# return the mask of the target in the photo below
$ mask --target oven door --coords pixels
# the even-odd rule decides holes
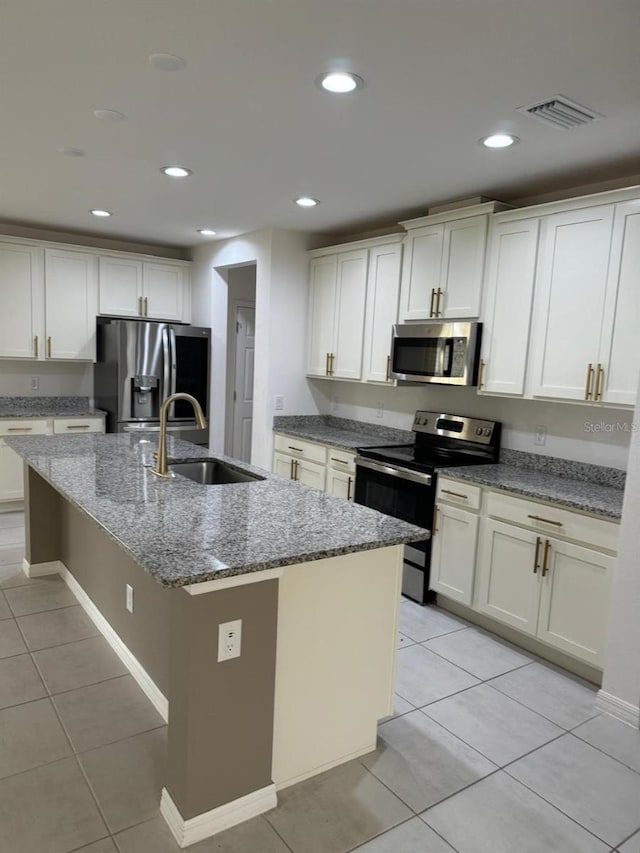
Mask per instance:
[[[391,373],[394,378],[404,381],[459,385],[474,385],[477,380],[477,371],[480,337],[480,323],[430,323],[428,324],[404,324],[393,326],[391,361]]]
[[[435,492],[434,481],[431,475],[385,464],[380,461],[358,456],[356,460],[356,477],[354,497],[355,502],[424,528],[430,529],[433,517]],[[402,591],[405,596],[422,603],[435,597],[429,590],[429,573],[431,541],[426,540],[405,545]]]

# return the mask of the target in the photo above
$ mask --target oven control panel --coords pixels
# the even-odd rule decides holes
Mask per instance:
[[[414,432],[449,438],[457,438],[461,440],[484,444],[491,444],[498,431],[498,424],[492,421],[434,412],[422,411],[416,411],[412,428]]]

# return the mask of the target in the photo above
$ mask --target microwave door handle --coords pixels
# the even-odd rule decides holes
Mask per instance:
[[[451,338],[445,338],[442,350],[442,356],[441,375],[444,377],[451,376],[452,367],[453,343]]]

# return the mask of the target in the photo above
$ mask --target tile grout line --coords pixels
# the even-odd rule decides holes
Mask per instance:
[[[575,739],[581,743],[595,750],[611,760],[640,776],[640,771],[639,771],[608,753],[603,749],[576,735],[573,729],[566,733],[570,735]]]
[[[506,698],[511,700],[522,707],[536,714],[543,719],[562,729],[567,733],[571,732],[571,728],[567,728],[539,711],[531,707],[522,701],[513,697],[491,684],[492,681],[502,676],[498,676],[483,683]],[[578,723],[576,727],[581,725],[601,715],[597,713],[592,717],[579,723]]]
[[[443,655],[421,643],[418,645],[420,645],[428,651],[434,654],[451,665],[454,666],[467,674],[477,679],[481,683],[485,683],[491,679],[500,677],[531,665],[534,661],[532,660],[507,670],[495,676],[492,676],[488,679],[483,679],[456,663],[447,658]]]

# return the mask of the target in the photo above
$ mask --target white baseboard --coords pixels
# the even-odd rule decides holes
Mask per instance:
[[[160,811],[180,848],[184,848],[234,826],[244,822],[277,806],[277,797],[274,785],[270,785],[242,797],[189,819],[184,820],[168,791],[163,787],[161,798]]]
[[[600,710],[616,717],[624,722],[629,724],[635,728],[640,728],[640,708],[633,704],[625,701],[601,689],[598,693],[597,698],[596,707]]]
[[[56,561],[31,565],[24,559],[23,564],[23,570],[28,577],[38,577],[55,573],[59,574],[97,628],[123,663],[165,722],[168,722],[169,708],[167,699],[138,660],[123,642],[68,569],[61,561]]]
[[[283,780],[274,780],[276,791],[279,791],[341,765],[347,762],[363,756],[375,750],[377,746],[377,736],[370,744],[347,755],[342,756],[319,767],[315,767],[295,777]]]

